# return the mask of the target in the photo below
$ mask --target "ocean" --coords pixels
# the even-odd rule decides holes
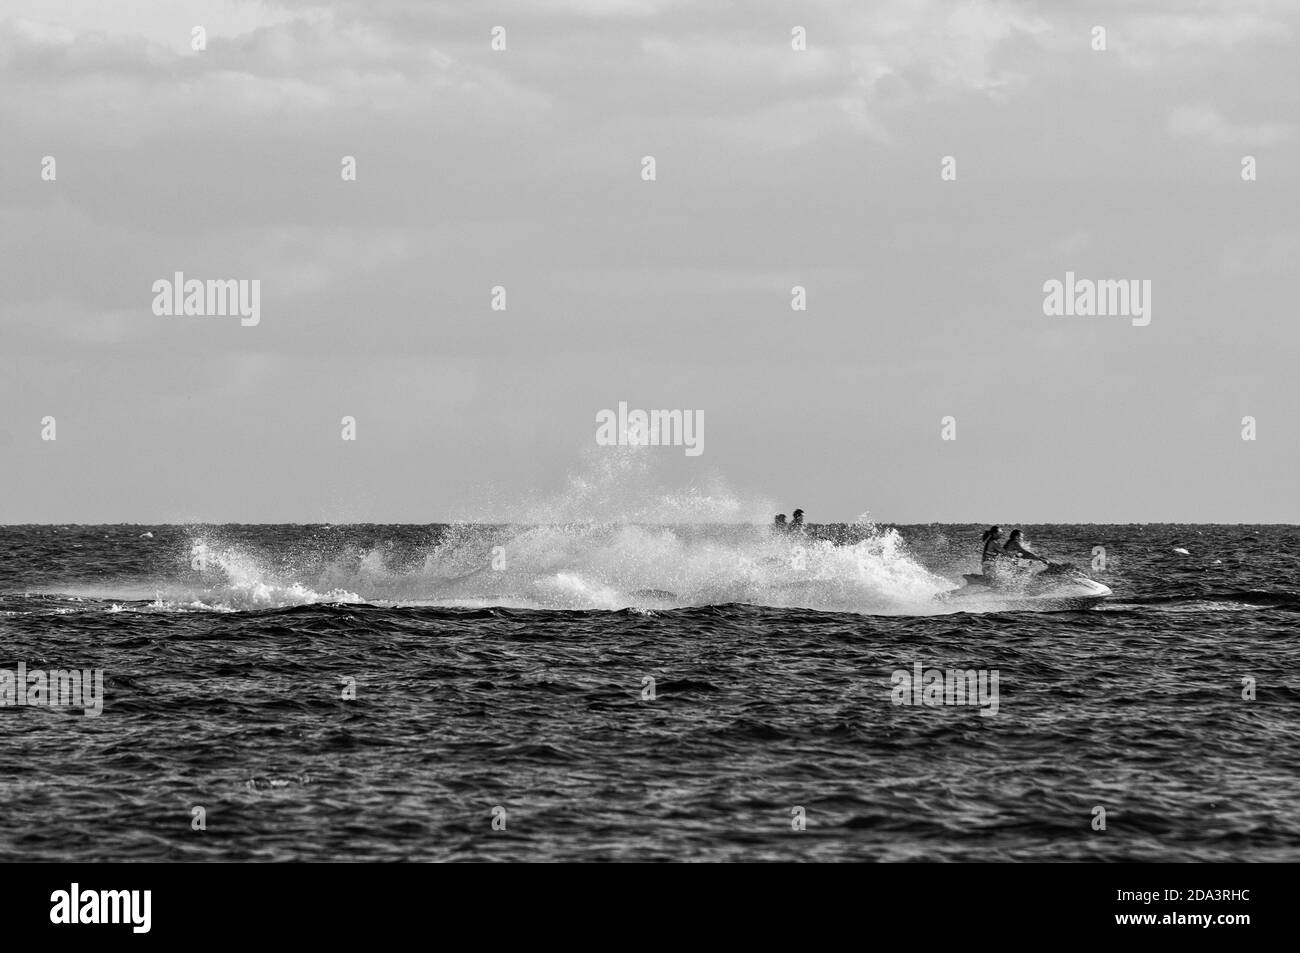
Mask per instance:
[[[806,536],[746,525],[438,525],[6,526],[0,537],[0,859],[82,861],[1296,861],[1300,856],[1300,527],[1275,525],[1026,525],[1027,544],[1050,559],[1072,562],[1114,592],[1091,609],[1024,612],[936,597],[978,570],[979,526],[811,526]],[[52,671],[102,672],[101,710],[18,699],[29,683]]]

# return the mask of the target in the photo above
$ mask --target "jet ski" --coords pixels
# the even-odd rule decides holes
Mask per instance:
[[[968,606],[975,611],[995,611],[1028,609],[1054,611],[1088,608],[1113,595],[1111,588],[1092,579],[1074,566],[1066,563],[1050,563],[1039,573],[1010,574],[994,579],[978,574],[964,574],[964,587],[937,595],[938,599]]]

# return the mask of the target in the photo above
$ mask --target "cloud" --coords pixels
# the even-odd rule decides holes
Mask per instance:
[[[1221,146],[1238,146],[1246,149],[1277,144],[1289,140],[1294,134],[1294,126],[1288,123],[1278,122],[1234,123],[1223,117],[1219,112],[1208,106],[1183,106],[1173,110],[1166,123],[1166,129],[1169,134],[1179,138],[1202,139]]]

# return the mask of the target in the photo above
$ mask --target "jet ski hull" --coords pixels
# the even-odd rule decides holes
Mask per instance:
[[[1083,575],[1072,575],[1067,577],[1034,577],[1023,588],[990,586],[979,576],[967,576],[967,583],[964,587],[939,595],[939,599],[976,611],[1065,611],[1090,608],[1113,595],[1112,589]]]

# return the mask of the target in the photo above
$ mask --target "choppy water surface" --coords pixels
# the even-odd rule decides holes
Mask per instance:
[[[1101,545],[1114,598],[1086,612],[971,612],[934,597],[977,568],[978,526],[816,527],[807,538],[774,534],[764,526],[561,525],[557,526],[52,526],[0,528],[0,669],[104,669],[105,699],[99,718],[42,707],[0,707],[0,856],[5,859],[348,860],[568,859],[981,860],[1300,860],[1300,611],[1300,529],[1287,526],[1027,526],[1032,547],[1087,569]],[[999,671],[998,710],[894,705],[891,674],[929,667]],[[195,806],[206,809],[206,832],[190,829]],[[805,810],[807,830],[792,831],[792,808]],[[1106,808],[1106,831],[1093,831],[1094,808]],[[491,828],[496,807],[505,808],[505,831]],[[1242,699],[1244,678],[1254,679],[1255,700]]]

